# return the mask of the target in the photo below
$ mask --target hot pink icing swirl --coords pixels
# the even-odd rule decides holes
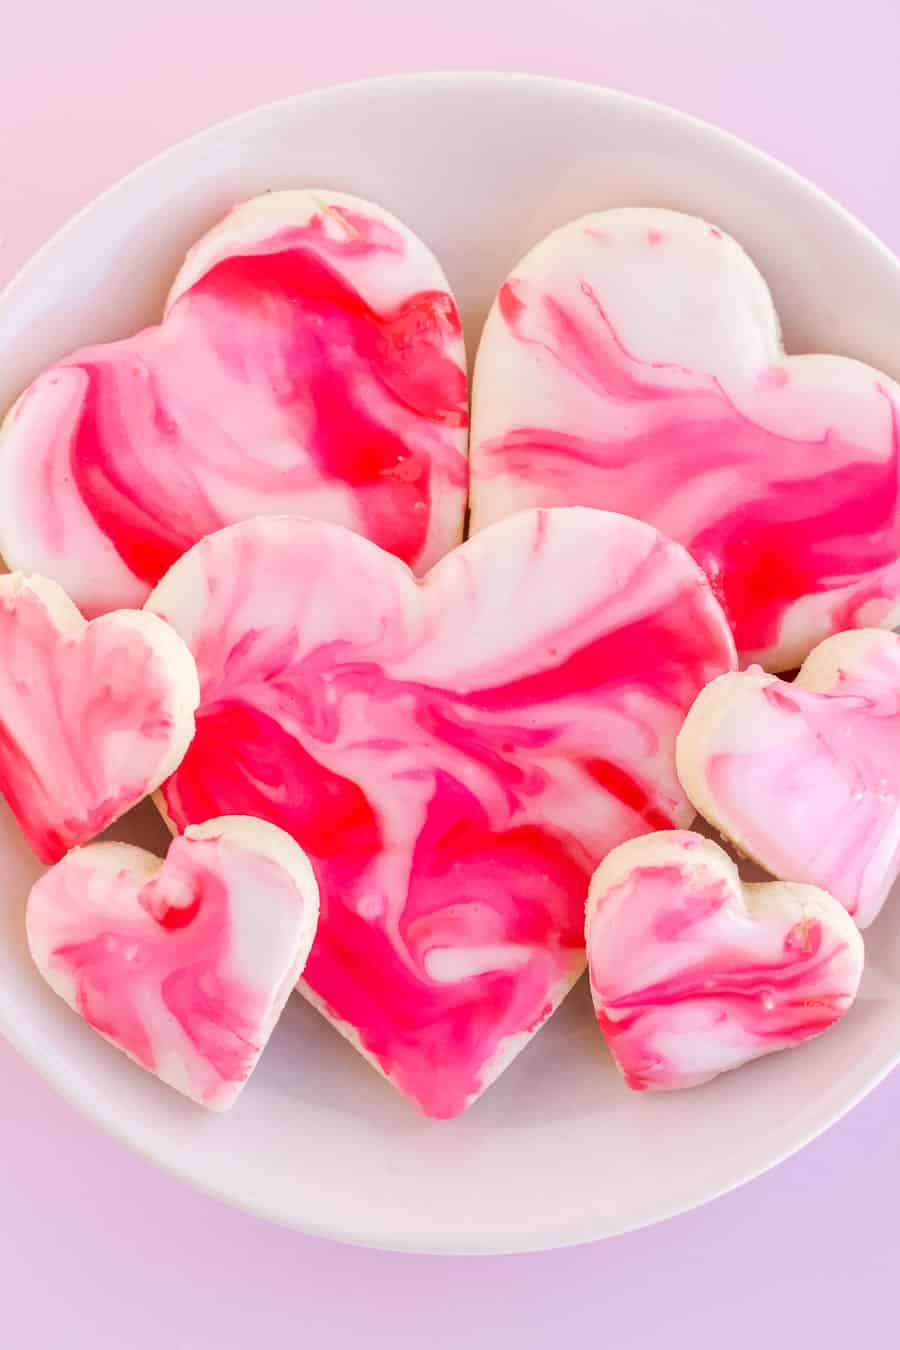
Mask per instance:
[[[290,511],[328,519],[358,530],[422,571],[461,539],[467,488],[465,363],[459,316],[440,267],[421,241],[381,209],[339,194],[288,192],[255,199],[234,211],[192,250],[172,289],[163,324],[116,343],[82,349],[42,374],[14,407],[0,435],[0,545],[8,563],[57,578],[87,615],[141,602],[164,572],[195,541],[225,524],[259,514]]]
[[[159,785],[177,764],[192,738],[198,693],[195,664],[180,638],[152,615],[121,610],[87,624],[59,587],[45,579],[12,574],[0,579],[0,788],[32,848],[43,862],[56,862],[67,850],[94,837]]]
[[[182,766],[163,788],[164,807],[177,828],[228,811],[264,816],[291,832],[313,859],[322,895],[322,922],[304,982],[307,993],[426,1114],[452,1117],[483,1089],[560,1000],[583,967],[583,906],[589,872],[611,846],[637,833],[688,820],[690,812],[674,772],[674,738],[695,692],[735,661],[728,627],[700,572],[681,548],[638,522],[596,511],[528,512],[479,535],[444,558],[419,585],[403,565],[368,542],[333,526],[286,518],[248,522],[203,540],[172,569],[148,602],[182,634],[198,661],[202,690],[196,738]]]
[[[264,822],[233,818],[213,821],[173,843],[164,864],[143,850],[120,844],[98,844],[72,853],[35,883],[27,906],[29,949],[46,980],[94,1028],[148,1070],[193,1099],[217,1111],[231,1105],[251,1073],[304,964],[316,926],[317,898],[315,881],[306,860],[291,839]]]
[[[876,918],[900,871],[900,636],[878,630],[863,630],[830,637],[811,654],[793,683],[787,683],[754,668],[718,681],[701,695],[687,720],[678,745],[679,771],[697,810],[775,876],[821,886],[842,902],[863,928]]]
[[[742,888],[734,865],[717,845],[689,832],[668,832],[629,843],[608,857],[592,880],[587,929],[590,976],[598,1023],[630,1088],[667,1089],[695,1086],[757,1057],[800,1043],[828,1028],[846,1012],[855,997],[863,966],[862,942],[851,920],[832,897],[810,886],[770,883]]]
[[[523,507],[582,504],[634,514],[682,542],[705,568],[732,624],[741,658],[776,670],[793,668],[824,636],[847,627],[892,624],[900,614],[900,501],[898,497],[900,389],[887,377],[858,363],[831,356],[786,357],[780,343],[777,317],[764,282],[737,244],[702,222],[670,212],[630,209],[586,217],[549,236],[526,257],[504,284],[481,339],[473,391],[472,516],[474,530]]]

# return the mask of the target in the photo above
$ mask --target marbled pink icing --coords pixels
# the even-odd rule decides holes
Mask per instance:
[[[74,851],[36,882],[27,905],[27,931],[30,950],[45,980],[97,1031],[162,1080],[212,1110],[229,1108],[251,1073],[304,964],[316,925],[317,900],[315,881],[303,855],[293,842],[265,823],[230,818],[211,822],[203,831],[173,841],[164,864],[143,850],[120,844],[100,844]]]
[[[863,928],[877,916],[900,871],[900,636],[875,629],[836,636],[817,648],[792,684],[753,669],[730,677],[701,698],[685,726],[678,753],[682,779],[698,810],[776,877],[819,885],[842,902]]]
[[[527,255],[502,287],[481,339],[474,384],[471,458],[473,531],[524,507],[582,504],[620,511],[647,520],[686,546],[706,570],[733,626],[741,658],[776,670],[796,667],[815,643],[841,628],[892,624],[900,615],[900,503],[898,495],[900,389],[888,376],[837,356],[785,357],[776,315],[763,280],[734,242],[700,221],[663,211],[630,209],[586,217],[552,234]]]
[[[275,193],[238,208],[192,249],[169,298],[164,323],[120,342],[79,350],[38,377],[12,411],[0,435],[0,545],[9,565],[39,571],[60,581],[88,616],[124,605],[139,605],[169,566],[198,539],[230,522],[261,514],[292,512],[328,519],[360,531],[422,571],[461,539],[467,488],[467,382],[459,316],[440,267],[421,241],[381,209],[338,193]]]
[[[176,828],[231,810],[266,817],[290,832],[313,858],[322,897],[322,922],[304,981],[307,993],[422,1111],[434,1116],[455,1116],[484,1088],[565,994],[583,966],[583,905],[589,872],[609,848],[627,837],[691,816],[674,771],[674,739],[687,707],[703,683],[735,663],[728,627],[701,574],[684,551],[638,522],[597,511],[530,512],[483,533],[445,557],[419,585],[400,561],[335,526],[287,518],[249,522],[209,537],[178,562],[147,602],[181,633],[198,660],[202,691],[196,739],[179,771],[163,786],[162,801]]]
[[[602,880],[603,867],[591,889],[587,929],[590,978],[598,1022],[628,1086],[636,1090],[693,1087],[759,1056],[800,1043],[828,1028],[848,1010],[856,993],[863,965],[862,941],[837,902],[810,887],[774,883],[742,889],[734,866],[718,846],[687,832],[673,832],[638,841],[651,847],[633,852],[616,870],[611,885]]]
[[[198,693],[196,671],[189,652],[175,634],[149,614],[119,611],[87,624],[55,583],[14,574],[0,577],[0,789],[35,853],[46,863],[56,862],[67,850],[94,837],[154,789],[176,765],[192,737]]]

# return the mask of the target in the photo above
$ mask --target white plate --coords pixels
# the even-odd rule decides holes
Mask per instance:
[[[433,1251],[493,1252],[540,1248],[604,1237],[685,1210],[763,1171],[822,1131],[876,1084],[900,1056],[900,905],[890,906],[868,936],[869,965],[860,1001],[842,1025],[814,1043],[678,1096],[634,1095],[621,1085],[594,1029],[583,983],[517,1062],[467,1115],[449,1124],[423,1121],[299,998],[293,1000],[241,1101],[226,1118],[209,1116],[176,1097],[100,1041],[43,987],[28,961],[23,936],[23,900],[37,869],[6,814],[0,816],[0,1029],[57,1089],[100,1124],[163,1167],[223,1199],[304,1231],[384,1247]],[[154,318],[185,247],[237,199],[270,188],[321,184],[372,197],[406,219],[436,249],[457,292],[472,352],[486,308],[509,267],[543,233],[583,212],[627,203],[668,206],[705,215],[738,236],[772,283],[790,350],[827,349],[861,357],[900,377],[900,265],[863,227],[813,187],[756,151],[697,121],[614,92],[528,77],[441,75],[375,81],[311,94],[248,114],[196,137],[143,167],[94,203],[43,249],[0,298],[0,408],[45,364],[80,343],[122,336]],[[146,808],[130,836],[163,846],[165,833]]]

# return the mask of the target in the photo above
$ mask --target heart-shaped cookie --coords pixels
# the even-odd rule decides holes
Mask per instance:
[[[766,674],[757,667],[716,680],[696,699],[678,739],[677,762],[682,785],[699,813],[774,876],[820,886],[838,899],[864,928],[876,917],[900,871],[900,636],[876,629],[843,633],[826,640],[809,655],[792,684]]]
[[[583,908],[589,873],[610,847],[635,834],[690,818],[674,769],[674,739],[690,701],[709,678],[735,664],[730,632],[701,572],[683,550],[646,525],[616,515],[577,510],[527,512],[472,539],[440,561],[420,584],[400,561],[340,527],[290,518],[259,520],[228,528],[196,545],[171,571],[149,599],[150,608],[175,626],[196,656],[202,685],[197,734],[186,760],[160,793],[165,811],[176,828],[229,811],[264,816],[291,832],[312,858],[323,902],[319,934],[304,979],[304,992],[401,1091],[432,1116],[455,1116],[501,1071],[563,997],[584,966]]]
[[[733,626],[740,657],[777,671],[795,668],[815,644],[836,631],[861,626],[892,626],[900,617],[900,388],[885,375],[852,360],[827,355],[786,357],[781,343],[777,316],[765,281],[737,244],[712,225],[671,211],[624,209],[584,217],[548,236],[525,257],[505,282],[484,328],[474,376],[471,457],[473,530],[525,507],[581,504],[634,514],[685,545],[706,570]]]
[[[179,763],[193,735],[199,688],[194,660],[178,635],[151,613],[120,610],[87,623],[57,583],[41,577],[9,574],[0,577],[0,788],[35,853],[43,862],[54,863],[70,848],[90,840],[159,785]]]
[[[755,1058],[800,1043],[828,1028],[848,1010],[857,992],[863,967],[863,941],[852,920],[832,896],[813,886],[779,882],[742,885],[735,864],[716,843],[688,831],[666,831],[629,841],[610,853],[595,873],[590,886],[586,929],[591,987],[598,1023],[630,1088],[667,1089],[695,1086]]]
[[[169,294],[163,323],[122,341],[79,350],[39,376],[14,406],[0,431],[0,548],[9,566],[40,572],[59,581],[87,616],[141,603],[167,568],[199,538],[235,520],[288,511],[337,522],[359,531],[422,571],[461,539],[467,491],[467,386],[460,320],[441,267],[422,241],[387,212],[367,202],[326,190],[270,193],[239,206],[192,248]]]
[[[252,1071],[308,958],[318,919],[318,891],[309,861],[291,837],[265,821],[236,816],[208,821],[174,840],[164,862],[143,849],[116,843],[99,843],[72,852],[34,884],[27,904],[27,935],[32,957],[47,983],[101,1035],[163,1081],[204,1106],[220,1111],[232,1105]]]

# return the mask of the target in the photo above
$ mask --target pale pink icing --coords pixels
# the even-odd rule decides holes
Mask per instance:
[[[27,907],[28,942],[36,963],[49,984],[95,1029],[144,1067],[193,1099],[217,1111],[230,1107],[253,1069],[303,965],[315,928],[317,902],[314,878],[299,850],[269,825],[224,819],[212,822],[202,837],[176,839],[164,864],[142,850],[120,844],[98,844],[72,853],[35,883]]]
[[[551,235],[527,256],[504,284],[485,328],[476,366],[471,450],[473,530],[524,507],[581,504],[621,511],[649,521],[688,547],[707,572],[731,622],[741,658],[776,670],[794,668],[817,641],[842,628],[893,623],[900,612],[900,507],[898,493],[900,392],[892,380],[858,363],[830,356],[786,358],[779,340],[777,318],[762,279],[735,244],[699,221],[665,211],[623,210],[585,218]]]
[[[717,710],[705,720],[702,699],[685,730],[685,758],[691,769],[683,778],[700,811],[775,876],[819,885],[840,900],[863,928],[877,916],[900,870],[900,636],[876,632],[841,635],[820,646],[809,661],[821,660],[830,645],[857,639],[845,660],[836,649],[835,666],[823,681],[812,669],[790,684],[752,668],[715,693]]]
[[[445,557],[419,585],[399,561],[338,527],[287,518],[245,523],[205,539],[175,566],[148,602],[182,634],[198,661],[202,690],[196,739],[179,771],[163,786],[162,801],[176,828],[229,810],[266,817],[291,832],[313,859],[322,895],[322,922],[304,982],[309,995],[423,1112],[444,1117],[459,1113],[557,1004],[583,967],[583,903],[590,870],[612,845],[646,830],[689,821],[690,812],[674,772],[674,740],[684,713],[703,683],[735,663],[730,634],[700,572],[681,549],[640,523],[603,512],[529,512],[480,535]]]
[[[630,1088],[669,1089],[695,1086],[755,1058],[800,1043],[828,1028],[848,1010],[856,993],[863,965],[862,943],[851,922],[832,898],[810,887],[773,883],[741,889],[735,869],[720,849],[695,835],[678,832],[648,838],[646,854],[635,848],[633,857],[617,869],[611,885],[593,886],[588,919],[588,952],[591,983],[598,1023]],[[712,848],[722,861],[707,857]]]
[[[13,409],[0,436],[0,546],[9,565],[42,572],[61,582],[88,617],[122,605],[139,605],[169,566],[199,538],[235,520],[289,511],[335,521],[362,532],[422,571],[461,539],[467,488],[465,362],[459,316],[440,267],[419,239],[379,208],[335,193],[278,193],[243,205],[194,247],[174,287],[163,324],[119,342],[80,350],[40,375]]]
[[[59,588],[43,579],[6,575],[0,580],[0,788],[35,853],[45,862],[54,862],[72,847],[95,836],[156,787],[178,762],[193,734],[193,713],[198,697],[196,672],[191,656],[178,637],[150,615],[121,611],[86,624]]]

